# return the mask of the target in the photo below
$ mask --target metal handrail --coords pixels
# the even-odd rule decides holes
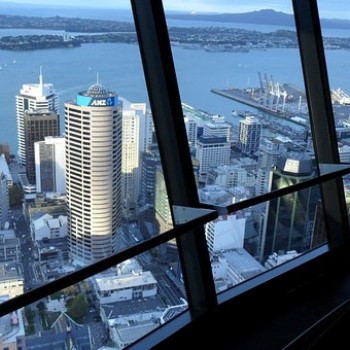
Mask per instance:
[[[277,190],[224,207],[215,206],[206,204],[201,204],[201,208],[209,208],[214,210],[178,226],[157,236],[150,238],[112,255],[102,260],[80,269],[72,273],[22,294],[0,304],[0,317],[23,307],[76,283],[93,276],[118,264],[154,248],[190,231],[195,227],[206,224],[211,221],[217,219],[220,215],[227,214],[280,197],[298,191],[341,177],[350,173],[350,165],[330,165],[331,170],[319,176],[294,185]]]

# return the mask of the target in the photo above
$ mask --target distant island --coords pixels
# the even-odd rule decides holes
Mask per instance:
[[[201,13],[181,14],[167,13],[167,18],[172,19],[196,21],[205,21],[223,23],[243,23],[248,24],[271,25],[291,27],[295,27],[294,15],[292,15],[270,9],[263,9],[263,10],[241,13],[230,13],[216,14],[218,13],[211,14]],[[340,19],[329,19],[321,18],[320,20],[322,28],[333,29],[350,29],[350,20]]]
[[[135,29],[133,23],[120,21],[104,20],[85,18],[72,18],[58,16],[46,17],[34,17],[14,15],[0,15],[0,29],[6,29],[11,28],[63,30],[69,32],[83,32],[87,33],[100,32],[123,32]],[[200,21],[217,22],[218,26],[222,23],[239,23],[263,25],[270,25],[290,27],[294,28],[295,24],[293,15],[270,9],[263,9],[263,10],[240,13],[184,13],[166,12],[167,19],[173,19],[191,21]],[[322,27],[330,29],[350,29],[350,20],[340,19],[330,19],[320,18]]]
[[[106,20],[99,20],[54,16],[55,17],[37,17],[6,15],[0,15],[0,29],[34,29],[63,31],[64,35],[35,35],[5,36],[0,39],[0,50],[11,50],[15,51],[57,48],[75,48],[87,43],[117,43],[138,44],[134,23],[127,22]],[[287,29],[266,33],[249,30],[216,26],[196,27],[172,27],[168,29],[172,46],[178,46],[188,49],[200,49],[209,52],[218,52],[222,51],[233,52],[247,52],[254,49],[285,48],[297,48],[298,44],[295,30]],[[269,24],[283,23],[287,26],[294,18],[290,15],[270,10],[262,10],[255,12],[240,14],[212,15],[168,15],[169,18],[195,19],[202,20],[206,18],[211,21],[215,20],[248,21],[254,21],[258,23],[266,22],[268,17]],[[324,38],[324,45],[326,49],[350,49],[350,38],[332,38]]]

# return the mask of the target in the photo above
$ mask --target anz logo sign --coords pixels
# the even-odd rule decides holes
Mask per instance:
[[[90,104],[90,106],[114,106],[114,98],[112,97],[108,97],[110,98],[102,99],[93,99]]]
[[[77,104],[80,106],[104,107],[117,106],[118,104],[118,96],[111,96],[103,98],[104,97],[100,98],[96,97],[86,96],[82,94],[78,94],[77,97]]]

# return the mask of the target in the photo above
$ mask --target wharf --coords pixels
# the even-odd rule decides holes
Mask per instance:
[[[291,85],[285,84],[283,87],[288,99],[286,98],[284,103],[274,95],[271,101],[271,95],[268,95],[270,99],[264,98],[263,91],[256,89],[240,89],[236,88],[224,89],[211,89],[211,92],[236,101],[249,106],[253,107],[266,113],[272,115],[288,120],[296,124],[303,125],[305,126],[305,122],[298,122],[296,117],[300,117],[306,121],[308,118],[308,113],[306,105],[305,94],[303,91]],[[254,92],[254,98],[252,96]],[[266,92],[264,96],[267,96]]]
[[[258,109],[267,110],[269,109],[258,102],[251,98],[249,94],[243,90],[239,89],[232,88],[230,89],[211,89],[211,92],[236,101]]]

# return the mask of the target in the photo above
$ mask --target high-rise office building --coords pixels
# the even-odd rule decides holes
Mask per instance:
[[[49,83],[43,83],[43,76],[40,68],[39,80],[39,84],[24,84],[20,90],[20,94],[16,96],[16,105],[17,127],[18,149],[18,154],[19,160],[22,165],[25,165],[26,161],[26,146],[24,126],[24,112],[27,111],[46,109],[53,111],[59,114],[59,98],[54,89],[53,84]]]
[[[221,250],[238,249],[242,249],[244,244],[244,236],[246,224],[246,217],[240,217],[236,214],[232,214],[230,215],[224,215],[215,220],[212,221],[205,225],[205,232],[208,244],[208,248],[211,253],[221,252]]]
[[[158,224],[159,229],[159,233],[165,232],[173,228],[173,224],[170,207],[168,195],[166,190],[166,186],[163,171],[161,166],[158,166],[156,170],[156,177],[155,200],[155,217]]]
[[[144,152],[152,142],[152,126],[150,114],[146,112],[146,104],[133,104],[123,99],[122,137],[122,186],[123,214],[126,219],[136,219],[137,213],[137,204],[140,196],[141,162],[141,152]]]
[[[285,195],[268,202],[266,208],[266,219],[260,246],[260,257],[263,259],[274,253],[296,250],[299,254],[308,250],[312,247],[312,233],[314,225],[316,209],[319,201],[320,195],[318,187],[311,187]],[[271,171],[269,191],[273,191],[311,179],[314,175],[314,170],[312,160],[309,155],[300,153],[291,152],[282,154],[278,159],[276,167]]]
[[[99,82],[91,86],[88,90],[78,93],[76,100],[65,103],[66,170],[66,184],[68,231],[68,241],[70,258],[75,264],[82,265],[89,264],[104,258],[115,252],[116,248],[116,232],[121,220],[121,173],[122,103],[115,92],[108,91]]]
[[[258,164],[259,166],[257,174],[257,179],[255,189],[256,190],[255,194],[258,195],[268,192],[269,177],[271,173],[270,171],[272,167],[276,165],[279,156],[283,151],[287,151],[285,145],[281,142],[279,140],[265,137],[261,138],[258,150]]]
[[[59,136],[59,117],[56,112],[45,109],[28,111],[29,110],[25,111],[23,116],[24,118],[24,132],[25,136],[26,156],[25,154],[26,173],[30,184],[36,184],[35,163],[35,157],[34,146],[35,142],[44,140],[46,136]]]
[[[205,182],[207,177],[208,173],[211,169],[220,165],[230,165],[231,147],[230,142],[227,141],[226,137],[201,137],[197,140],[196,147],[196,158],[199,163],[199,180]]]
[[[206,137],[225,137],[226,141],[230,143],[231,137],[231,132],[232,126],[228,123],[226,122],[224,117],[222,116],[216,115],[212,117],[210,122],[204,123],[203,128],[203,136]]]
[[[34,146],[35,156],[36,189],[38,193],[55,192],[64,194],[66,190],[65,181],[65,170],[66,166],[65,161],[65,137],[57,137],[47,136],[44,141],[35,142]]]
[[[196,139],[197,141],[198,128],[196,120],[194,120],[194,118],[186,116],[185,115],[184,120],[186,131],[187,136],[189,144],[189,145],[191,148],[195,147]]]
[[[240,121],[239,128],[239,134],[238,147],[243,153],[248,154],[254,153],[258,150],[261,133],[262,126],[258,119],[252,116],[247,116],[246,118]]]
[[[4,172],[0,170],[0,230],[5,227],[5,223],[9,221],[9,190],[8,181],[7,177]]]

